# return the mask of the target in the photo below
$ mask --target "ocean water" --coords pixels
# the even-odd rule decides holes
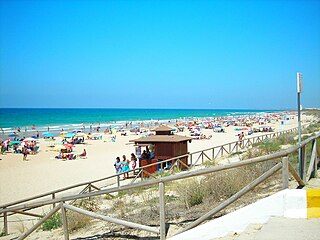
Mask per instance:
[[[99,124],[102,127],[117,124],[123,124],[127,121],[131,122],[157,120],[163,121],[173,119],[178,119],[196,117],[209,117],[256,114],[281,111],[279,110],[253,110],[225,109],[109,109],[77,108],[73,109],[63,108],[22,108],[0,108],[0,126],[5,133],[9,133],[20,127],[22,131],[31,131],[31,127],[35,125],[37,130],[42,131],[46,131],[49,126],[51,131],[77,129],[81,128],[83,122],[87,128],[92,123],[93,127]]]

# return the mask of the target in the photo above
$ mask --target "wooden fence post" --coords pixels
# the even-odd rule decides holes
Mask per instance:
[[[302,178],[304,182],[306,181],[307,165],[307,151],[306,146],[303,146],[301,150],[302,151],[303,167],[303,174]]]
[[[166,236],[165,223],[165,188],[164,183],[160,182],[159,185],[159,196],[160,214],[160,240],[165,240]]]
[[[289,171],[288,160],[288,156],[286,156],[282,158],[282,177],[283,189],[287,189],[289,184]]]
[[[52,193],[52,199],[55,199],[55,193]],[[56,205],[55,202],[54,204],[53,202],[53,209]]]
[[[69,240],[68,224],[67,218],[66,215],[66,210],[63,204],[64,204],[63,202],[60,204],[61,208],[61,212],[63,225],[64,235],[65,240]]]
[[[120,187],[120,175],[117,175],[117,186]]]
[[[91,183],[89,183],[88,188],[88,192],[91,193],[92,192],[92,188]],[[91,199],[91,197],[89,197],[89,202]]]
[[[4,215],[4,226],[3,231],[4,235],[8,235],[8,221],[7,214],[9,213],[5,212]]]
[[[317,168],[318,170],[318,164],[320,161],[320,152],[318,148],[317,141],[317,139],[315,139],[315,152],[316,150],[315,155],[316,153],[314,167],[315,171],[314,178],[317,178],[318,177],[318,173]]]

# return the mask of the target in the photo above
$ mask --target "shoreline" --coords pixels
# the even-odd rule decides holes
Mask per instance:
[[[162,119],[154,120],[156,119],[134,120],[123,120],[100,122],[96,122],[90,123],[86,122],[80,123],[49,124],[36,126],[33,130],[31,125],[26,126],[14,127],[0,127],[0,138],[5,139],[9,136],[7,134],[16,133],[21,137],[28,137],[35,136],[38,130],[40,134],[44,132],[48,132],[52,133],[57,137],[61,131],[69,131],[71,132],[82,131],[86,133],[90,133],[90,124],[94,130],[98,127],[100,127],[102,131],[108,128],[127,129],[136,127],[142,124],[149,128],[153,126],[157,126],[161,124],[166,124],[171,125],[177,122],[182,121],[186,122],[191,121],[205,121],[203,120],[215,121],[216,119],[225,118],[223,119],[231,118],[250,117],[248,118],[257,117],[265,117],[266,115],[279,114],[284,116],[293,114],[295,112],[287,111],[275,110],[271,112],[249,112],[251,113],[246,112],[242,114],[236,110],[235,112],[222,115],[218,115],[195,117],[182,117],[176,118]],[[17,128],[20,128],[20,132],[17,131]],[[83,125],[85,130],[83,131]]]
[[[117,123],[151,121],[166,121],[176,119],[203,118],[210,117],[216,117],[242,115],[249,115],[270,113],[277,112],[291,112],[284,110],[265,110],[247,109],[249,110],[233,109],[228,110],[220,109],[67,109],[67,113],[65,109],[9,109],[0,108],[0,128],[4,129],[7,131],[13,130],[19,126],[23,132],[26,127],[29,131],[34,124],[37,128],[58,127],[66,126],[70,127],[84,123],[88,125],[91,123],[95,124],[102,123],[106,125]],[[79,113],[81,115],[74,116]],[[94,112],[96,110],[99,112]]]

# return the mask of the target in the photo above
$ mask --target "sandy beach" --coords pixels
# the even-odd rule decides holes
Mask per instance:
[[[128,136],[122,136],[118,131],[116,141],[112,143],[110,134],[103,134],[102,140],[86,140],[84,144],[78,144],[74,149],[75,154],[80,154],[85,148],[88,154],[86,159],[77,158],[76,160],[63,160],[54,158],[59,152],[49,150],[48,143],[45,139],[39,139],[39,152],[35,155],[28,155],[28,161],[23,161],[23,155],[10,153],[1,156],[0,167],[0,204],[3,204],[29,197],[74,184],[106,177],[115,174],[115,170],[113,165],[116,157],[124,155],[129,156],[134,150],[134,145],[128,142],[141,136],[129,132]],[[212,129],[203,129],[202,133],[208,136],[212,134],[212,138],[208,140],[193,140],[188,147],[189,152],[192,152],[238,140],[237,135],[239,131],[234,130],[234,126],[225,127],[226,133],[219,133],[213,132]],[[270,124],[276,131],[280,131],[296,127],[297,125],[297,118],[292,115],[291,119],[281,126],[280,122],[275,122]],[[189,130],[182,132],[177,133],[186,136],[190,136]],[[257,136],[266,133],[256,133],[247,137]],[[61,137],[57,137],[56,142],[61,141]],[[303,120],[306,121],[307,117],[303,115]]]

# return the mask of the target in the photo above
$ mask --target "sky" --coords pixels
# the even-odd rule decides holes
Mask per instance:
[[[253,109],[297,109],[296,71],[303,72],[303,91],[301,95],[302,107],[320,107],[320,1],[302,0],[270,1],[181,1],[139,1],[77,1],[73,0],[55,1],[30,1],[0,0],[0,107],[27,108],[150,108]]]

